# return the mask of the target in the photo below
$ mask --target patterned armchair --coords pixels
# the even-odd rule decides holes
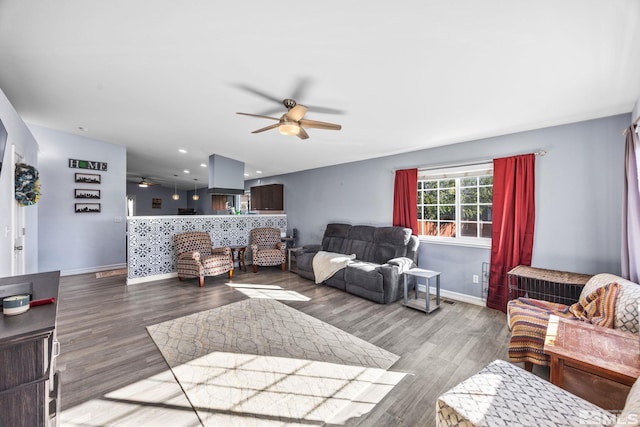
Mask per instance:
[[[212,248],[211,236],[206,232],[193,231],[175,235],[173,239],[175,248],[177,269],[179,281],[184,278],[199,277],[199,287],[204,287],[204,277],[219,275],[227,272],[230,280],[233,275],[233,261],[231,257],[231,251],[229,247],[219,248]]]
[[[280,265],[282,270],[285,271],[286,245],[281,240],[280,230],[277,228],[258,228],[250,230],[250,243],[252,255],[253,272],[257,273],[258,266],[269,266]]]

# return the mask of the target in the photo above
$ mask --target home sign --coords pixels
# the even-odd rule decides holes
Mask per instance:
[[[105,162],[90,161],[86,160],[69,159],[69,167],[72,168],[85,169],[101,171],[107,171],[107,163]]]

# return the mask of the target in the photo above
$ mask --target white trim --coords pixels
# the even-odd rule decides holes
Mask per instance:
[[[61,270],[60,275],[62,276],[66,276],[82,274],[113,270],[123,269],[127,269],[127,263],[119,264],[97,266],[78,269]]]
[[[470,295],[447,290],[441,288],[440,293],[441,297],[449,299],[467,303],[479,306],[486,306],[485,302],[482,298]],[[418,292],[424,292],[425,286],[424,284],[418,284]],[[436,293],[436,288],[431,286],[430,287],[430,293],[434,296]]]
[[[171,272],[173,273],[168,273],[156,275],[142,277],[136,278],[127,278],[126,284],[131,285],[153,281],[163,280],[177,277],[178,276],[177,272]]]
[[[479,248],[486,249],[491,249],[491,239],[487,238],[469,238],[471,239],[457,238],[434,237],[430,236],[419,236],[420,243],[429,244],[459,246]]]

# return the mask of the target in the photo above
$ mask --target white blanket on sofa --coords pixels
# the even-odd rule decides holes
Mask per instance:
[[[346,267],[351,261],[356,258],[355,254],[348,255],[323,251],[318,251],[314,257],[312,263],[315,279],[315,283],[319,284],[332,276],[341,269]]]

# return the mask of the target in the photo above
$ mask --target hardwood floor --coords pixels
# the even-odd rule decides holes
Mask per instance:
[[[292,273],[273,268],[261,268],[258,273],[236,271],[232,283],[264,285],[283,289],[264,290],[282,302],[402,357],[390,370],[409,374],[369,413],[346,423],[351,426],[435,426],[435,401],[440,394],[497,358],[506,359],[509,336],[504,313],[460,302],[442,304],[441,308],[430,315],[403,307],[401,301],[388,305],[380,305],[329,287],[317,285]],[[146,331],[146,326],[227,304],[247,298],[246,294],[227,285],[226,275],[207,279],[204,288],[199,288],[196,280],[179,281],[175,279],[126,286],[124,276],[96,278],[95,274],[61,277],[58,322],[58,338],[61,344],[61,353],[57,360],[62,382],[62,407],[63,411],[168,370],[167,365]],[[296,300],[292,296],[299,295],[307,297]]]

